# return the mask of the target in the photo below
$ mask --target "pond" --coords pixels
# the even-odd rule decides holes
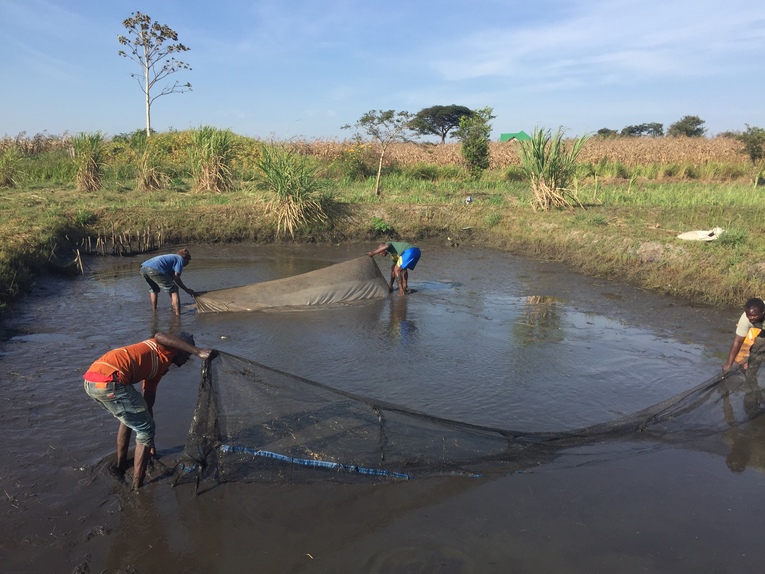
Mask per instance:
[[[82,372],[107,349],[144,340],[157,330],[193,332],[197,342],[314,381],[454,421],[528,431],[560,431],[608,421],[658,403],[717,374],[726,357],[740,309],[703,309],[616,283],[581,276],[559,264],[528,260],[497,251],[435,243],[421,245],[424,257],[410,276],[411,295],[306,310],[239,313],[197,313],[190,297],[181,292],[182,314],[176,318],[164,293],[154,314],[138,266],[145,258],[88,258],[85,277],[47,277],[7,315],[0,350],[2,488],[6,502],[1,549],[5,571],[227,572],[256,570],[270,572],[643,572],[756,571],[765,557],[758,535],[765,523],[758,501],[765,483],[765,416],[728,434],[695,443],[611,441],[565,450],[529,469],[484,479],[445,477],[397,482],[346,484],[228,483],[197,496],[192,485],[176,485],[161,471],[172,466],[183,446],[196,401],[200,362],[196,359],[164,376],[155,408],[158,457],[150,483],[136,495],[119,486],[106,470],[114,449],[116,423],[82,392]],[[193,259],[182,275],[186,285],[195,290],[212,290],[296,275],[366,254],[374,244],[327,246],[190,245]],[[385,277],[390,272],[387,260],[376,258]]]

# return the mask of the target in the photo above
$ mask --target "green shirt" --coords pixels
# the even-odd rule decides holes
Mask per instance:
[[[399,257],[408,249],[414,247],[413,245],[405,242],[388,242],[388,252],[394,264],[397,262]]]

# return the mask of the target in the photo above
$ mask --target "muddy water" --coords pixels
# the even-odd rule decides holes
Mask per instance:
[[[136,259],[92,259],[87,277],[47,279],[5,319],[0,347],[0,486],[4,503],[0,526],[0,572],[511,572],[738,572],[759,570],[765,554],[762,544],[765,431],[760,423],[739,430],[735,442],[714,439],[702,445],[648,445],[624,441],[569,450],[527,472],[490,479],[445,478],[373,485],[226,484],[197,497],[190,484],[172,488],[166,472],[176,461],[195,405],[199,361],[171,371],[160,385],[156,407],[158,458],[151,471],[151,482],[137,495],[127,492],[106,470],[114,448],[115,422],[82,392],[81,373],[108,348],[139,341],[159,330],[194,332],[199,345],[212,346],[313,380],[457,420],[523,430],[562,430],[613,419],[658,402],[713,376],[724,361],[738,311],[700,309],[617,284],[581,277],[559,265],[522,260],[496,251],[424,244],[423,259],[410,277],[413,295],[332,308],[267,313],[198,314],[185,293],[181,318],[171,315],[168,296],[160,295],[160,310],[152,315]],[[364,254],[371,244],[318,247],[190,246],[194,257],[183,278],[192,289],[209,290],[294,275]]]

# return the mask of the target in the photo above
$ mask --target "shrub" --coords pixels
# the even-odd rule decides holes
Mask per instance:
[[[362,144],[360,143],[343,150],[332,162],[330,166],[330,174],[351,181],[362,181],[372,176],[376,173],[373,154],[370,144]]]
[[[382,219],[375,216],[372,220],[372,227],[375,233],[379,235],[390,235],[393,231],[393,227],[386,222]]]
[[[22,157],[19,147],[14,145],[7,148],[0,153],[0,188],[5,187],[10,188],[15,187],[19,184],[19,180],[21,175]]]

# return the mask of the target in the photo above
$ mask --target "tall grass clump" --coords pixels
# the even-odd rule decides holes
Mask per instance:
[[[269,192],[274,197],[267,203],[268,212],[275,217],[277,225],[277,235],[286,232],[294,239],[295,231],[308,224],[326,222],[329,218],[329,201],[323,192],[325,184],[318,176],[318,169],[312,158],[299,153],[281,144],[264,144],[261,149],[260,156],[256,163],[255,185],[259,189]]]
[[[233,170],[233,164],[236,158],[236,140],[234,134],[229,130],[221,130],[207,125],[193,131],[193,142],[189,149],[189,153],[194,191],[205,191],[217,193],[225,192],[231,189],[234,183]]]
[[[530,141],[518,142],[521,166],[532,188],[535,206],[547,211],[550,207],[564,207],[573,208],[573,202],[581,205],[574,191],[568,188],[569,183],[576,173],[576,159],[589,136],[575,137],[568,149],[563,140],[563,131],[561,127],[553,135],[550,130],[535,128]]]
[[[15,145],[13,145],[0,152],[0,188],[11,188],[18,187],[22,169],[22,161],[23,157],[19,147]]]
[[[74,162],[77,168],[76,177],[77,190],[91,192],[101,189],[106,156],[103,136],[101,132],[81,132],[72,138],[72,145],[74,152]]]
[[[170,177],[162,170],[162,159],[163,155],[159,146],[154,144],[154,138],[147,137],[143,129],[133,135],[130,142],[131,149],[135,155],[135,171],[136,183],[138,190],[146,192],[155,191],[168,187],[170,182]]]

